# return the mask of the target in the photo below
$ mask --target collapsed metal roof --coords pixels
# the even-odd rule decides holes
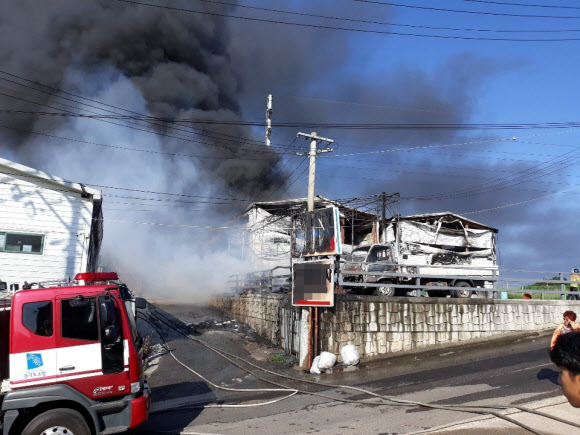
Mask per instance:
[[[299,198],[295,199],[291,199],[275,201],[255,202],[249,205],[243,213],[246,213],[256,207],[264,210],[273,215],[289,215],[301,212],[306,210],[307,198]],[[325,208],[331,206],[337,206],[342,217],[349,217],[353,212],[356,213],[358,218],[365,218],[372,221],[378,219],[378,215],[363,211],[357,208],[351,207],[340,202],[328,199],[317,194],[314,201],[315,209]]]
[[[495,228],[478,222],[457,214],[447,211],[445,212],[433,213],[421,214],[405,216],[401,216],[398,220],[402,220],[422,222],[426,222],[430,220],[440,220],[442,217],[444,222],[450,222],[460,220],[465,223],[469,224],[470,228],[475,229],[483,229],[490,230],[496,233],[500,231]],[[398,218],[392,218],[387,221],[389,222],[396,221]]]

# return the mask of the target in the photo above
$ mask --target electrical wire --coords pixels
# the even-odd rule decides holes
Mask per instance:
[[[580,156],[579,147],[560,156],[523,170],[515,172],[512,176],[503,177],[493,181],[450,192],[439,194],[428,195],[421,197],[415,197],[412,199],[420,200],[462,198],[481,194],[499,190],[509,186],[515,186],[524,183],[530,179],[541,178],[562,170],[575,164],[575,158]],[[546,167],[542,168],[543,165],[547,165]]]
[[[576,187],[569,189],[563,190],[539,197],[533,198],[528,200],[520,201],[515,203],[507,204],[490,208],[473,211],[466,212],[460,213],[463,215],[477,214],[511,207],[529,203],[535,202],[551,197],[574,190],[579,190],[580,186]]]
[[[257,10],[282,14],[312,18],[319,18],[338,21],[342,21],[366,24],[398,27],[415,28],[433,30],[440,30],[472,32],[507,33],[551,33],[574,32],[580,31],[580,29],[558,29],[536,30],[492,29],[468,28],[441,27],[433,26],[428,26],[412,24],[405,24],[393,22],[389,22],[357,19],[344,17],[340,17],[316,14],[284,10],[231,3],[213,0],[197,0],[204,3],[215,4],[226,6],[232,6],[238,8]]]
[[[58,110],[66,110],[63,112],[28,112],[31,113],[51,113],[55,116],[93,119],[117,126],[148,133],[158,136],[162,136],[193,143],[224,148],[233,151],[258,151],[254,148],[244,148],[240,147],[234,148],[230,146],[212,142],[204,142],[183,134],[170,134],[166,132],[157,131],[141,124],[132,123],[133,125],[124,124],[111,121],[111,119],[124,121],[128,120],[147,121],[154,121],[154,117],[144,116],[110,115],[106,115],[97,113],[85,114],[73,112],[46,104],[18,97],[0,92],[0,96],[4,96],[33,104]],[[263,150],[263,154],[277,154],[276,151]],[[160,122],[154,123],[152,125],[163,126]],[[21,113],[26,113],[26,111],[17,111]],[[0,109],[0,113],[4,111]]]
[[[284,157],[289,150],[295,150],[294,145],[297,139],[295,136],[292,142],[285,151],[281,154],[277,160],[270,169],[263,177],[253,190],[248,194],[246,199],[248,202],[258,187],[263,184],[271,172],[273,176],[281,172],[288,162],[287,159],[282,166],[275,172],[273,172],[274,169],[278,164]]]
[[[62,99],[84,105],[113,114],[120,114],[117,112],[106,109],[107,107],[119,110],[136,115],[144,116],[143,113],[138,112],[103,102],[76,94],[35,81],[22,76],[17,75],[4,70],[0,70],[0,74],[2,74],[49,90],[49,92],[2,77],[0,79],[17,85],[53,96]],[[198,134],[204,135],[214,139],[221,139],[214,136],[224,136],[224,138],[241,140],[245,143],[254,143],[261,146],[263,142],[255,140],[227,134],[225,133],[209,131],[189,126],[187,130],[180,129],[180,131],[190,132],[190,130],[196,130]],[[84,102],[62,96],[62,94],[68,95],[77,99],[88,101],[93,104],[88,104]],[[103,108],[94,105],[94,103],[105,107]],[[277,144],[272,144],[272,146],[277,146]]]
[[[273,197],[276,192],[283,186],[285,185],[285,184],[300,167],[304,164],[305,160],[303,160],[298,163],[294,169],[279,185],[275,190],[270,193],[266,199],[267,200]],[[300,173],[299,177],[302,175]],[[280,196],[279,194],[278,197]]]
[[[227,156],[215,156],[197,155],[177,153],[159,151],[113,145],[60,136],[28,129],[20,129],[0,124],[0,128],[4,128],[10,130],[28,134],[32,134],[59,140],[69,141],[102,147],[105,147],[125,151],[138,152],[152,154],[164,155],[176,157],[180,157],[200,159],[225,160],[255,160],[257,161],[270,160],[272,157],[261,157]]]
[[[421,123],[396,124],[380,123],[342,123],[284,122],[272,123],[272,127],[287,128],[295,128],[299,127],[356,130],[518,130],[541,129],[565,129],[580,128],[580,122],[571,121],[565,122],[517,123],[510,124],[506,123],[464,123],[460,124],[442,123],[437,124]],[[266,125],[265,121],[255,121],[241,120],[235,121],[200,119],[187,119],[165,118],[151,116],[88,114],[7,109],[0,109],[0,113],[15,115],[31,115],[61,117],[73,117],[93,119],[135,120],[154,121],[172,124],[177,123],[237,126],[255,126],[262,127]],[[128,0],[114,0],[118,1],[130,1]]]
[[[477,3],[489,4],[500,5],[514,6],[523,7],[545,8],[556,9],[565,9],[580,10],[580,7],[549,4],[550,5],[533,4],[529,4],[508,2],[504,2],[485,0],[462,0],[466,2]]]
[[[157,4],[148,3],[131,0],[114,0],[118,2],[167,10],[213,16],[231,18],[251,22],[256,22],[287,25],[305,28],[311,28],[327,30],[334,30],[351,32],[363,34],[372,34],[429,38],[448,39],[486,41],[521,42],[567,42],[580,40],[580,38],[561,38],[543,39],[539,38],[535,39],[531,38],[492,38],[431,34],[405,33],[401,32],[373,30],[369,29],[353,28],[316,24],[312,24],[260,18],[213,12],[196,10]]]
[[[558,19],[580,19],[580,16],[550,15],[522,14],[518,14],[484,11],[478,11],[462,10],[425,6],[405,4],[374,0],[354,0],[355,2],[373,4],[385,6],[397,7],[414,9],[438,11],[439,12],[445,12],[469,14],[495,16],[523,18],[535,18]]]

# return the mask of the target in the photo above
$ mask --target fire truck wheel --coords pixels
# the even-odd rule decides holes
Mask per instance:
[[[85,420],[81,414],[71,409],[61,408],[50,410],[38,415],[27,424],[22,433],[24,435],[90,435],[91,432]]]

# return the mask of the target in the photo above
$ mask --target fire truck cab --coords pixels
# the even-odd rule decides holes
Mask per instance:
[[[150,402],[149,389],[143,373],[141,339],[137,331],[132,305],[135,301],[125,286],[110,282],[117,279],[116,274],[85,273],[74,277],[80,285],[22,290],[15,293],[10,301],[0,305],[0,433],[7,435],[21,434],[36,435],[47,433],[71,433],[75,435],[104,434],[121,432],[138,425],[148,418]],[[138,300],[137,304],[140,308],[145,300]]]

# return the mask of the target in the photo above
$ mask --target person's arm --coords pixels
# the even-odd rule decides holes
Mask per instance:
[[[563,326],[564,325],[559,325],[553,334],[551,342],[550,349],[553,349],[556,343],[558,338],[561,334],[561,330]]]

